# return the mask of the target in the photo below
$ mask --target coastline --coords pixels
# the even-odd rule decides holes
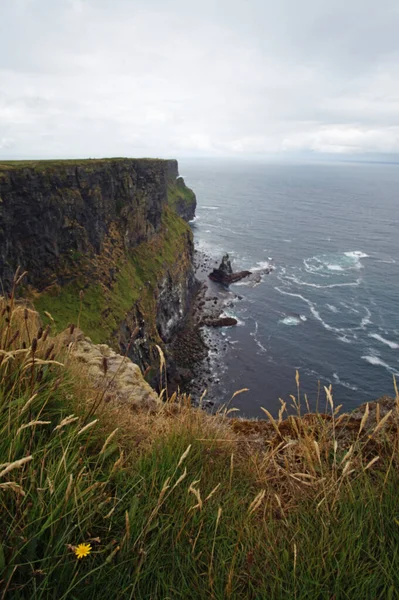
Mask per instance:
[[[225,402],[222,376],[227,368],[225,358],[231,343],[226,335],[226,330],[241,325],[234,316],[234,304],[244,298],[226,285],[213,281],[209,276],[220,264],[221,257],[215,258],[201,250],[195,249],[194,254],[194,270],[198,288],[194,293],[184,325],[173,341],[170,346],[177,367],[178,377],[182,383],[184,389],[191,397],[194,406],[199,404],[208,411],[212,411]],[[246,279],[249,285],[258,285],[264,276],[273,271],[273,267],[252,272]]]

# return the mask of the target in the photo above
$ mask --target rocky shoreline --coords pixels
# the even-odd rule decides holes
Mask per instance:
[[[231,267],[228,255],[224,256],[221,263],[203,252],[194,250],[194,268],[198,286],[193,296],[192,302],[184,324],[169,347],[177,367],[177,383],[180,388],[190,394],[194,404],[198,404],[202,397],[201,405],[210,411],[218,402],[213,393],[203,393],[217,386],[223,366],[223,357],[228,348],[228,341],[219,328],[236,326],[238,322],[234,316],[228,315],[225,311],[234,307],[234,303],[243,298],[229,289],[228,285],[247,277],[249,284],[255,285],[261,281],[262,277],[272,271],[272,267],[259,270],[255,272],[245,271],[234,273]]]

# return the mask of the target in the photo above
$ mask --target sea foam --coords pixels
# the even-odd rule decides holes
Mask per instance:
[[[391,341],[376,333],[370,333],[369,336],[370,337],[375,339],[388,346],[392,349],[397,349],[399,348],[399,344],[395,342]]]

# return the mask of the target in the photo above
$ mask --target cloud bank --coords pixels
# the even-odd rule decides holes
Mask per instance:
[[[302,154],[340,156],[399,153],[399,3],[395,0],[301,0],[204,0],[195,3],[184,0],[14,0],[0,7],[0,158],[24,157],[127,156],[289,156]]]

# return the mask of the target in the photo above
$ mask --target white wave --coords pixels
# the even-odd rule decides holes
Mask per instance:
[[[291,316],[287,316],[284,318],[279,320],[279,323],[281,323],[288,326],[294,326],[298,325],[302,322],[306,322],[307,320],[306,316],[304,315],[297,315],[299,316],[289,315]]]
[[[292,240],[290,239],[283,239],[284,242],[288,243],[292,243]]]
[[[300,324],[300,319],[296,317],[292,316],[288,316],[278,322],[288,326],[296,326]]]
[[[360,328],[363,329],[369,324],[371,324],[371,314],[370,310],[366,307],[363,308],[366,310],[366,316],[362,318],[360,325]]]
[[[272,264],[271,266],[269,261],[258,261],[255,267],[252,267],[248,270],[253,271],[258,271],[268,269],[274,269],[273,265]]]
[[[260,349],[262,353],[267,353],[267,350],[261,343],[258,339],[255,339],[255,342]]]
[[[396,260],[392,258],[388,258],[390,259],[382,260],[382,259],[377,262],[379,262],[389,264],[395,264],[396,262]]]
[[[326,284],[325,285],[321,284],[306,282],[299,279],[293,275],[285,275],[285,279],[292,281],[298,285],[316,288],[319,289],[323,289],[341,287],[355,287],[359,286],[362,280],[359,278],[353,282],[342,283]]]
[[[254,286],[253,282],[244,279],[237,282],[234,282],[233,286],[250,287],[254,287]]]
[[[349,252],[344,252],[345,256],[361,259],[362,258],[367,258],[370,256],[365,253],[361,251],[351,251]]]
[[[392,367],[381,359],[381,358],[373,354],[371,355],[365,355],[361,357],[362,359],[375,366],[380,366],[386,369],[390,373],[395,375],[399,375],[399,372]]]
[[[339,310],[336,306],[329,304],[326,305],[330,311],[334,313],[338,313],[339,311]]]
[[[319,272],[323,267],[322,261],[316,256],[309,259],[304,259],[303,261],[305,268],[306,271],[311,274],[315,274],[315,273],[321,276],[322,277],[329,277],[329,275],[328,274],[324,274]],[[318,266],[310,264],[310,260],[316,261],[321,266]]]
[[[249,334],[253,337],[255,342],[262,352],[263,353],[267,353],[267,350],[258,339],[257,337],[258,331],[258,323],[259,322],[255,321],[255,330]]]
[[[379,341],[393,349],[397,349],[399,348],[399,344],[395,342],[389,340],[378,334],[374,333],[370,333],[369,336],[370,337],[375,339]]]
[[[360,314],[360,311],[355,308],[351,305],[345,302],[342,302],[341,300],[340,305],[342,306],[350,312],[357,314]]]
[[[368,255],[360,251],[349,251],[351,252],[324,254],[314,256],[303,261],[305,269],[308,273],[324,277],[331,276],[331,272],[336,272],[338,273],[355,269],[357,270],[363,268],[361,261],[362,258],[368,257]]]
[[[217,210],[220,208],[217,206],[201,205],[200,204],[200,208],[204,208],[210,210]]]
[[[353,342],[345,335],[341,336],[339,336],[338,339],[343,342],[349,344],[350,344]]]
[[[190,223],[194,223],[198,221],[199,219],[200,221],[200,217],[197,215],[196,215],[188,222]]]
[[[357,391],[358,389],[357,387],[341,380],[340,379],[337,373],[333,373],[333,377],[334,383],[338,384],[344,387],[353,391]]]
[[[312,314],[323,326],[326,330],[337,333],[344,333],[348,330],[344,328],[336,328],[331,326],[323,320],[319,313],[312,302],[300,294],[297,294],[285,291],[276,286],[275,288],[279,293],[290,296],[299,298],[300,299],[307,303],[310,309]]]

